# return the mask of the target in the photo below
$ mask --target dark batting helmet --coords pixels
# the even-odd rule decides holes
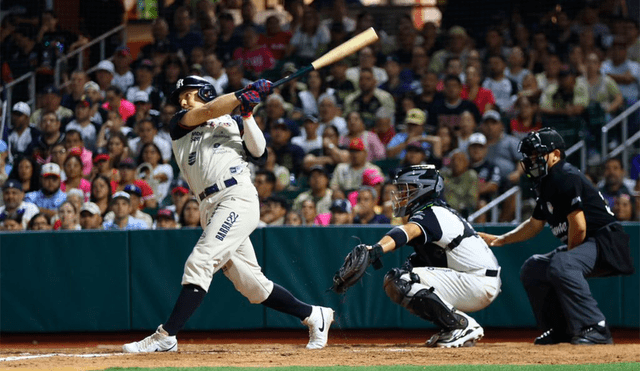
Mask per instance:
[[[184,91],[192,89],[198,89],[198,95],[204,102],[208,102],[217,97],[217,93],[213,85],[207,80],[199,76],[191,75],[177,81],[175,90],[171,93],[170,100],[171,103],[179,107],[180,106],[179,99],[179,95]]]
[[[538,181],[548,174],[548,170],[547,160],[543,157],[555,150],[560,150],[562,159],[564,156],[565,144],[562,137],[558,132],[551,128],[545,127],[536,132],[531,132],[524,138],[520,142],[518,146],[518,150],[523,156],[522,165],[526,175],[534,181]]]
[[[444,185],[444,181],[437,170],[434,165],[416,165],[403,168],[397,174],[393,183],[398,186],[398,190],[392,193],[394,216],[401,217],[412,214],[424,205],[438,198],[443,190]]]

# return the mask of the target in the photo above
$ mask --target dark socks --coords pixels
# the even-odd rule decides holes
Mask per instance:
[[[178,299],[170,316],[166,323],[163,326],[164,330],[167,331],[170,336],[176,335],[184,326],[188,320],[202,302],[206,294],[206,291],[197,285],[189,284],[183,287]]]
[[[272,292],[266,300],[260,303],[272,309],[288,314],[292,315],[302,320],[310,316],[312,310],[312,306],[300,301],[296,298],[287,290],[281,286],[274,283],[274,287]]]

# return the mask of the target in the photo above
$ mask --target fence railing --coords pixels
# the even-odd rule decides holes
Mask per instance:
[[[629,147],[640,138],[639,134],[635,133],[630,139],[628,136],[628,122],[629,116],[640,110],[640,101],[638,101],[623,112],[611,121],[602,127],[601,144],[601,157],[603,161],[616,156],[621,153],[623,154],[623,166],[625,170],[628,170],[629,160]],[[621,124],[621,144],[609,152],[609,131]]]
[[[33,111],[35,105],[36,95],[35,72],[29,72],[6,84],[0,87],[0,93],[5,92],[5,101],[9,103],[10,107],[13,103],[12,98],[13,93],[13,89],[19,84],[25,82],[23,81],[29,80],[28,85],[29,99],[26,103],[30,105]]]

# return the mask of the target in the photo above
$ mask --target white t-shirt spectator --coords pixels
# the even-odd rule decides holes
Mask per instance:
[[[629,84],[622,84],[618,83],[619,88],[624,98],[628,101],[634,101],[638,100],[639,96],[640,72],[640,64],[627,59],[627,60],[618,66],[614,66],[612,60],[607,60],[603,62],[600,70],[603,75],[613,74],[614,75],[620,75],[630,73],[635,79],[635,81]]]
[[[81,126],[75,119],[70,122],[66,125],[65,131],[75,130],[80,132],[85,147],[91,151],[94,151],[96,148],[95,144],[96,144],[97,133],[98,131],[95,124],[91,123],[85,127]]]
[[[502,112],[507,112],[512,105],[515,101],[517,92],[517,87],[515,83],[511,80],[505,77],[499,81],[489,78],[485,79],[482,85],[482,87],[486,89],[491,90],[495,98],[496,104]]]
[[[40,212],[38,207],[34,204],[30,202],[24,201],[18,206],[16,211],[23,214],[22,217],[22,221],[23,229],[27,230],[27,226],[32,217]],[[4,219],[6,216],[5,212],[6,206],[0,206],[0,219],[3,226],[4,226]]]
[[[164,162],[168,162],[171,158],[172,152],[172,148],[170,143],[156,135],[153,140],[153,142],[159,148]],[[143,145],[141,142],[139,137],[129,140],[129,146],[133,152],[135,157],[139,156]]]

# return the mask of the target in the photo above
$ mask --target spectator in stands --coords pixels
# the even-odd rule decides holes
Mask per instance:
[[[394,113],[383,106],[383,107],[378,108],[375,115],[376,119],[373,129],[373,131],[378,137],[383,145],[386,146],[396,134],[395,127],[395,117]]]
[[[82,228],[79,224],[79,216],[75,205],[69,201],[65,201],[58,209],[59,220],[54,223],[53,230],[79,230]]]
[[[566,67],[559,72],[559,84],[557,86],[552,86],[545,89],[541,98],[540,111],[546,115],[557,116],[578,117],[583,114],[589,102],[589,92],[588,85],[585,79],[577,76],[577,72]]]
[[[438,83],[438,76],[433,72],[426,72],[420,79],[421,92],[416,96],[414,100],[416,108],[419,108],[426,112],[431,112],[434,105],[440,101],[445,99],[444,95],[440,92],[437,92],[436,88]],[[427,126],[425,130],[428,133],[432,133],[436,130],[437,126]]]
[[[302,211],[304,201],[311,200],[314,204],[314,209],[319,213],[328,213],[330,208],[333,196],[333,191],[328,187],[329,183],[329,175],[326,170],[322,165],[315,165],[310,169],[309,178],[309,182],[310,190],[304,192],[297,196],[293,204],[292,209],[298,211]]]
[[[192,30],[194,22],[192,11],[189,6],[181,6],[176,11],[174,15],[173,21],[175,29],[175,32],[170,32],[169,39],[173,45],[175,45],[178,50],[182,50],[184,55],[190,55],[193,48],[203,46],[203,40],[201,34]]]
[[[96,66],[95,75],[95,80],[100,88],[101,95],[104,97],[106,96],[106,92],[109,87],[112,86],[113,77],[115,73],[115,69],[113,63],[109,60],[103,60]]]
[[[142,59],[137,65],[135,72],[135,85],[131,86],[126,92],[126,99],[131,102],[136,103],[136,93],[143,92],[147,94],[147,101],[154,110],[160,110],[161,107],[164,100],[164,94],[153,85],[155,74],[155,65],[151,59]],[[136,108],[136,114],[137,112],[137,107]]]
[[[383,106],[395,113],[395,102],[390,93],[376,87],[378,83],[371,69],[367,68],[361,68],[359,75],[358,91],[347,96],[345,100],[345,109],[347,112],[358,111],[367,128],[373,128],[375,121],[375,114],[378,109]]]
[[[458,147],[461,151],[466,151],[470,137],[476,130],[477,124],[474,116],[470,111],[465,111],[461,114],[461,118],[459,128],[454,133],[457,139]]]
[[[59,120],[65,123],[72,119],[74,112],[71,110],[60,105],[61,101],[61,95],[58,89],[54,85],[49,85],[40,92],[40,108],[33,112],[30,118],[30,124],[34,126],[38,124],[45,113],[55,113]]]
[[[111,208],[114,214],[114,219],[110,221],[104,221],[102,225],[104,230],[131,230],[148,229],[147,225],[144,221],[134,218],[130,215],[132,206],[131,205],[130,195],[122,190],[114,194],[111,203]]]
[[[301,212],[298,212],[293,210],[289,210],[285,216],[284,226],[285,225],[295,226],[299,226],[303,225],[303,217]]]
[[[175,218],[175,214],[172,210],[165,208],[158,210],[156,217],[155,229],[178,229],[179,227],[177,223]]]
[[[7,139],[12,157],[21,156],[29,156],[33,153],[34,145],[39,140],[40,134],[39,130],[29,125],[29,121],[31,110],[28,104],[24,102],[18,102],[13,105],[11,113],[11,128]]]
[[[92,158],[93,164],[92,171],[88,178],[89,180],[93,180],[97,175],[102,175],[110,178],[115,175],[116,171],[111,167],[110,163],[110,159],[108,151],[104,148],[99,148],[94,152]]]
[[[430,59],[428,54],[426,50],[421,46],[414,46],[412,51],[410,67],[408,70],[406,69],[402,71],[401,76],[408,81],[410,81],[413,87],[414,83],[426,74],[430,72],[433,72],[437,78],[438,74],[427,67],[430,65]],[[434,85],[434,88],[438,85]]]
[[[0,207],[0,224],[4,221],[8,215],[15,213],[21,215],[23,224],[22,229],[26,229],[28,224],[32,217],[39,213],[38,207],[32,203],[24,200],[25,195],[22,188],[22,184],[18,181],[14,179],[8,179],[2,186],[2,197],[4,205]]]
[[[522,95],[517,99],[515,104],[516,116],[510,120],[510,124],[511,134],[521,141],[529,132],[536,131],[542,128],[542,119],[539,108],[539,103],[530,96]]]
[[[223,69],[223,64],[219,57],[215,53],[211,52],[205,54],[203,68],[204,66],[204,78],[208,80],[214,87],[217,93],[219,94],[223,92],[223,88],[228,82],[228,77],[224,68]]]
[[[152,42],[142,47],[138,56],[138,58],[144,58],[153,60],[154,56],[157,54],[163,54],[166,52],[174,52],[178,50],[176,48],[169,39],[169,26],[166,19],[162,17],[158,17],[151,22],[151,33],[153,40]]]
[[[461,93],[461,98],[473,102],[476,106],[480,114],[485,114],[483,113],[489,110],[494,109],[496,102],[493,92],[485,87],[481,86],[482,78],[479,70],[474,66],[468,66],[466,70],[466,82]]]
[[[60,132],[61,123],[55,112],[49,112],[42,115],[40,122],[41,135],[36,143],[34,147],[34,158],[41,162],[47,162],[45,161],[51,157],[51,150],[56,144],[63,143],[65,135]]]
[[[147,164],[149,165],[141,168],[142,177],[149,183],[153,190],[156,199],[159,201],[163,200],[168,194],[170,185],[173,179],[173,168],[163,160],[159,147],[154,143],[147,143],[142,146],[138,163],[143,164]]]
[[[223,87],[223,93],[231,93],[242,89],[252,81],[245,77],[244,69],[239,61],[233,60],[233,61],[226,63],[225,70],[227,74],[228,81]]]
[[[118,170],[120,175],[120,179],[118,183],[112,183],[112,190],[115,194],[116,191],[123,191],[126,186],[132,184],[138,186],[141,190],[144,207],[149,208],[156,208],[158,202],[155,198],[152,189],[146,181],[136,177],[137,168],[137,164],[135,160],[131,158],[123,158],[118,166]]]
[[[469,168],[469,159],[467,153],[456,149],[451,155],[451,161],[448,167],[443,168],[441,173],[444,179],[444,187],[443,196],[445,200],[451,207],[459,212],[463,217],[467,217],[476,209],[478,200],[478,180],[477,173]]]
[[[220,34],[218,38],[216,51],[218,56],[225,65],[232,60],[233,51],[240,45],[242,41],[241,36],[243,35],[235,33],[235,26],[233,14],[224,11],[219,17],[220,27]]]
[[[396,173],[402,168],[407,166],[418,165],[427,163],[427,158],[425,150],[422,146],[422,142],[411,142],[407,145],[406,149],[406,153],[404,158],[400,164],[399,168],[394,170],[392,174]],[[438,167],[440,164],[436,161],[429,161],[429,163],[432,163]]]
[[[22,221],[23,217],[21,214],[13,212],[15,213],[8,214],[5,218],[0,230],[9,231],[19,231],[23,230],[23,225]]]
[[[40,231],[41,230],[50,230],[53,228],[52,227],[50,223],[50,218],[45,215],[46,214],[39,213],[32,217],[28,224],[28,230]]]
[[[162,64],[161,72],[156,79],[156,86],[162,93],[165,97],[169,97],[171,93],[175,88],[178,79],[187,75],[188,71],[186,62],[184,58],[181,54],[169,54]]]
[[[3,55],[3,61],[4,69],[8,69],[12,76],[19,77],[27,73],[36,71],[42,58],[42,46],[36,42],[36,30],[32,25],[26,24],[17,24],[11,36],[14,44],[14,48],[11,55]],[[21,97],[22,100],[27,97]]]
[[[96,143],[98,130],[98,123],[93,121],[92,102],[90,98],[86,95],[82,95],[77,101],[75,108],[75,117],[66,125],[65,130],[67,132],[66,136],[68,136],[70,130],[78,131],[81,135],[82,141],[90,152],[96,150]]]
[[[170,129],[170,120],[175,114],[178,110],[176,106],[170,103],[165,103],[162,108],[160,114],[160,119],[159,123],[158,136],[171,144],[171,139],[169,131]]]
[[[66,191],[67,195],[67,202],[71,202],[74,206],[76,210],[80,210],[82,206],[85,201],[85,195],[83,191],[79,189],[75,188]]]
[[[260,203],[260,209],[261,215],[267,211],[266,205],[266,201],[275,193],[276,181],[276,177],[272,171],[262,169],[255,172],[254,185],[256,188],[258,196]]]
[[[64,94],[61,101],[61,105],[71,110],[75,110],[77,105],[85,93],[84,88],[85,84],[90,81],[88,74],[82,70],[77,70],[72,72],[69,82],[68,90],[69,92],[68,94]]]
[[[448,166],[450,158],[451,153],[458,148],[458,139],[453,129],[447,126],[442,126],[437,129],[435,136],[440,137],[441,149],[441,158],[443,166]]]
[[[55,215],[58,209],[65,200],[66,202],[66,195],[60,188],[61,182],[60,177],[61,169],[57,164],[51,163],[47,163],[42,166],[41,175],[42,188],[28,193],[25,196],[25,200],[38,206],[40,213],[46,214],[50,218]]]
[[[459,77],[452,75],[448,75],[445,79],[444,100],[435,101],[428,112],[427,133],[430,133],[430,128],[438,128],[444,126],[454,129],[460,126],[460,115],[465,111],[471,111],[479,122],[481,116],[476,105],[469,101],[461,98],[462,85]]]
[[[544,30],[539,29],[534,33],[533,38],[532,48],[529,53],[529,60],[527,69],[533,73],[538,75],[547,69],[547,63],[549,62],[549,58],[553,58],[558,59],[552,63],[558,63],[558,70],[560,61],[559,58],[555,52],[553,47],[549,42]],[[551,74],[546,77],[554,79],[556,77]]]
[[[81,158],[76,154],[71,154],[66,157],[64,164],[64,171],[67,179],[61,183],[60,189],[65,192],[75,188],[80,189],[86,196],[88,198],[91,192],[91,183],[82,177],[83,169],[83,164]]]
[[[321,24],[326,27],[330,29],[332,25],[337,24],[341,25],[347,33],[351,33],[355,30],[356,24],[355,20],[354,20],[348,16],[347,1],[343,0],[335,0],[331,7],[330,14],[329,18],[322,21]]]
[[[400,97],[409,92],[412,91],[411,81],[407,81],[405,77],[401,75],[402,69],[398,57],[391,55],[393,56],[388,56],[384,65],[384,70],[387,75],[387,81],[379,85],[380,89],[389,92],[394,98],[397,107]]]
[[[352,224],[353,220],[351,204],[348,200],[342,199],[335,199],[332,204],[330,210],[331,213],[329,219],[328,224],[335,225],[345,225]]]
[[[299,175],[301,168],[303,159],[305,154],[303,149],[298,145],[291,143],[291,138],[297,135],[297,125],[292,121],[281,118],[271,125],[270,133],[271,135],[271,144],[277,159],[277,163],[285,167],[295,176]]]
[[[544,61],[544,71],[536,74],[536,78],[538,87],[541,91],[545,91],[546,89],[559,83],[559,74],[562,66],[561,61],[559,56],[555,54],[549,54]]]
[[[636,219],[631,196],[627,194],[621,194],[615,198],[613,209],[614,214],[617,220],[622,221],[635,221]]]
[[[71,155],[75,155],[79,156],[82,162],[83,167],[81,176],[88,177],[91,172],[93,164],[92,159],[93,155],[92,152],[85,148],[83,139],[80,132],[72,129],[65,133],[64,145],[66,152],[65,152],[67,156]],[[52,154],[52,160],[53,158],[53,152]],[[64,161],[63,166],[64,168]]]
[[[522,96],[526,96],[538,103],[542,92],[538,86],[538,82],[535,76],[530,73],[524,77],[522,84],[522,89],[518,93],[518,97]]]
[[[298,29],[292,30],[293,34],[285,55],[289,57],[293,57],[299,65],[306,65],[312,62],[318,56],[324,54],[327,45],[330,41],[330,33],[326,26],[321,25],[318,13],[313,7],[308,7],[304,10],[302,23]]]
[[[102,108],[108,111],[115,111],[119,113],[123,121],[126,122],[128,118],[135,114],[135,107],[133,103],[125,99],[124,99],[122,90],[118,87],[113,85],[107,88],[105,96],[105,102],[102,106]]]
[[[470,168],[476,172],[478,181],[478,189],[477,187],[478,201],[476,207],[477,210],[483,207],[495,197],[501,183],[501,177],[500,170],[491,160],[487,158],[487,154],[488,150],[486,137],[481,133],[473,133],[469,139],[468,152],[470,163]],[[486,214],[484,214],[474,220],[480,224],[486,221]]]
[[[508,67],[505,71],[505,77],[515,82],[517,87],[518,91],[522,89],[522,82],[525,76],[531,73],[528,69],[525,68],[526,58],[524,52],[522,48],[518,46],[514,46],[511,50],[507,59],[508,63]]]
[[[315,225],[315,220],[317,216],[316,205],[312,200],[309,199],[302,202],[300,214],[301,214],[302,224],[305,225]],[[290,210],[290,212],[294,210]]]
[[[12,164],[8,163],[8,148],[6,142],[0,139],[0,182],[4,183],[8,179],[8,175],[9,175],[12,169]]]
[[[345,59],[341,59],[333,64],[330,68],[330,74],[327,78],[328,86],[329,87],[335,90],[338,102],[342,104],[345,101],[346,97],[355,92],[357,84],[355,84],[347,78],[346,72],[349,66],[347,61]]]
[[[83,230],[95,230],[102,229],[102,223],[103,223],[101,214],[100,209],[95,203],[91,202],[87,202],[82,205],[80,210],[79,217],[79,224]]]
[[[169,200],[163,200],[163,207],[167,208],[173,211],[178,216],[179,216],[187,200],[192,197],[189,187],[186,181],[180,178],[175,178],[172,184],[171,191],[171,196]]]
[[[158,132],[156,124],[150,119],[144,119],[136,124],[135,130],[138,137],[129,140],[128,144],[132,152],[132,156],[140,156],[142,148],[145,144],[150,144],[152,143],[156,145],[160,151],[163,162],[168,162],[171,158],[172,153],[171,144],[160,138],[157,134]]]
[[[601,64],[599,56],[595,53],[590,53],[586,59],[586,73],[585,77],[589,87],[589,98],[590,104],[596,104],[605,114],[605,120],[609,122],[614,113],[621,109],[624,104],[624,98],[616,82],[611,77],[600,72]]]
[[[271,69],[275,66],[276,61],[270,50],[266,46],[258,44],[258,35],[254,27],[245,27],[242,34],[242,42],[241,47],[236,48],[233,54],[233,59],[242,63],[244,69],[250,79],[257,79],[262,73]]]
[[[359,139],[365,146],[367,154],[366,161],[372,161],[386,158],[386,151],[384,146],[376,134],[371,131],[365,129],[365,124],[361,116],[360,110],[349,111],[346,117],[347,119],[347,123],[348,133],[340,138],[339,144],[346,147],[354,139]]]
[[[389,79],[385,69],[375,66],[376,57],[372,48],[370,47],[366,47],[361,49],[358,55],[359,57],[359,64],[356,66],[348,68],[346,72],[346,77],[353,82],[354,85],[358,85],[360,81],[359,75],[361,70],[366,69],[370,69],[373,73],[374,78],[376,81],[376,86],[382,85]]]
[[[494,55],[489,58],[489,63],[490,77],[484,80],[482,86],[486,89],[490,90],[495,98],[495,104],[501,112],[508,112],[515,100],[518,90],[517,84],[505,76],[506,63],[504,57],[500,55]]]
[[[34,159],[30,157],[19,156],[14,159],[14,165],[8,176],[8,179],[16,180],[21,183],[23,193],[39,190],[41,186],[39,174],[40,174],[40,166]]]
[[[284,225],[285,216],[289,208],[288,202],[284,197],[273,195],[267,199],[266,204],[266,213],[262,214],[260,220],[267,225],[273,226]]]
[[[160,117],[160,113],[154,109],[152,109],[152,104],[150,100],[147,92],[143,91],[138,91],[134,96],[132,101],[136,109],[135,114],[127,119],[126,125],[135,129],[138,123],[144,120],[151,120],[156,127],[159,123]]]
[[[409,110],[405,120],[406,132],[402,132],[395,135],[388,144],[386,152],[387,158],[396,158],[402,160],[406,154],[406,149],[409,144],[415,142],[419,142],[425,152],[432,153],[436,157],[441,157],[441,150],[439,138],[432,135],[427,135],[424,131],[424,126],[426,122],[426,116],[425,112],[417,108]]]
[[[285,190],[289,185],[291,181],[290,172],[287,168],[277,163],[277,159],[274,151],[271,146],[267,146],[266,149],[268,153],[267,160],[262,169],[270,171],[275,175],[275,192],[279,192]]]
[[[114,66],[114,72],[112,81],[112,85],[117,86],[124,94],[134,83],[135,78],[131,68],[132,57],[129,48],[125,46],[121,46],[116,49],[112,59]]]
[[[429,70],[437,74],[444,72],[445,63],[449,58],[454,56],[459,57],[464,65],[466,62],[466,55],[467,51],[466,47],[467,41],[467,34],[464,28],[457,26],[453,26],[447,31],[448,41],[445,45],[447,45],[446,49],[438,50],[432,57],[429,66]]]
[[[376,206],[378,199],[378,192],[373,187],[367,186],[362,186],[358,191],[357,202],[353,209],[355,215],[353,219],[353,224],[389,224],[390,220],[384,215],[375,213],[374,208]]]
[[[315,115],[306,115],[303,120],[303,131],[302,135],[295,137],[291,139],[291,143],[300,146],[304,151],[305,155],[313,150],[317,150],[322,148],[322,137],[319,135],[317,130],[319,126],[318,119]]]
[[[638,101],[640,81],[640,64],[629,59],[627,55],[627,48],[625,40],[619,37],[616,37],[611,48],[610,57],[611,58],[602,63],[601,71],[604,75],[608,75],[617,83],[624,98],[627,107]]]
[[[500,56],[503,60],[507,59],[510,53],[510,49],[504,45],[504,39],[501,33],[501,30],[497,27],[492,27],[487,30],[485,37],[485,48],[481,49],[479,53],[482,60],[489,63],[490,58],[494,56]]]
[[[338,164],[333,174],[330,185],[334,192],[338,192],[338,196],[344,198],[344,195],[350,191],[357,189],[361,186],[364,171],[368,169],[375,169],[381,173],[381,169],[367,160],[367,148],[361,138],[356,137],[350,140],[348,147],[349,149],[349,162]]]
[[[628,187],[626,186],[624,181],[625,175],[625,171],[623,167],[622,160],[619,158],[609,158],[604,165],[604,183],[600,188],[600,192],[611,209],[613,209],[615,205],[615,198],[623,194],[628,195],[632,194]]]
[[[578,75],[583,76],[586,74],[585,56],[581,49],[579,45],[573,45],[570,49],[568,60],[568,64],[570,68],[576,71]]]
[[[448,75],[453,75],[459,77],[462,83],[466,82],[465,81],[465,74],[462,67],[461,61],[459,57],[454,56],[449,58],[445,63],[445,68],[442,76],[445,77]],[[444,88],[444,81],[440,80],[436,88],[437,91],[442,91]]]
[[[101,175],[97,175],[93,180],[91,184],[91,188],[90,201],[94,203],[99,207],[101,216],[104,217],[107,213],[111,204],[112,195],[111,182],[111,178]]]
[[[318,99],[319,125],[318,132],[321,136],[327,126],[332,125],[338,130],[339,135],[344,135],[348,132],[346,120],[339,115],[339,110],[337,98],[334,94],[324,93]]]
[[[123,191],[127,193],[130,197],[130,216],[134,218],[142,221],[146,224],[147,228],[144,229],[151,229],[153,225],[153,218],[149,214],[145,213],[140,210],[141,204],[142,190],[137,186],[133,184],[129,184],[125,186]],[[110,221],[114,220],[115,216],[114,212],[110,210],[104,217],[104,221]]]
[[[104,103],[102,94],[100,90],[100,86],[94,81],[88,81],[84,86],[84,94],[91,100],[92,104],[91,109],[92,119],[97,125],[102,125],[104,121],[101,112],[101,105]]]
[[[332,88],[327,89],[324,76],[319,71],[315,70],[308,73],[307,78],[307,89],[298,93],[299,106],[302,110],[304,114],[318,116],[318,108],[319,98],[325,94],[333,95],[334,91]]]
[[[258,44],[266,46],[271,52],[276,61],[279,61],[283,59],[288,45],[293,33],[289,31],[282,31],[279,18],[275,15],[273,15],[266,18],[266,34],[259,34]]]
[[[261,123],[258,123],[263,131],[268,132],[275,123],[282,119],[283,120],[288,121],[287,112],[285,105],[285,101],[281,95],[276,93],[272,93],[274,94],[269,95],[264,105],[264,118]]]
[[[117,168],[121,160],[130,156],[132,152],[128,146],[128,139],[123,133],[118,131],[114,131],[114,132],[110,134],[108,141],[106,142],[106,146],[110,160],[110,164],[112,168]]]
[[[332,125],[327,125],[324,130],[322,136],[322,149],[312,151],[303,158],[303,166],[306,171],[310,171],[311,168],[318,165],[324,166],[328,174],[332,174],[337,164],[347,162],[349,159],[349,152],[339,146],[339,136],[338,129]]]

